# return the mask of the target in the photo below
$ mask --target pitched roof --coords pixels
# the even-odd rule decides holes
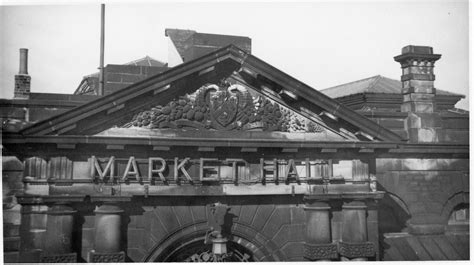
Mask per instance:
[[[429,260],[469,260],[469,234],[461,234],[457,235],[453,234],[439,235],[432,235],[416,236],[404,234],[401,234],[397,236],[391,235],[387,235],[383,243],[390,246],[384,250],[383,256],[383,260],[390,261],[406,261]]]
[[[401,81],[385,77],[380,75],[375,76],[371,77],[332,87],[321,90],[319,91],[332,98],[338,98],[358,94],[368,93],[377,94],[401,94],[402,85]],[[438,89],[435,92],[439,95],[455,96],[464,98],[466,96],[458,94]]]
[[[125,64],[126,65],[145,66],[150,66],[163,67],[167,65],[166,63],[160,61],[150,57],[148,55],[144,57],[130,62]]]
[[[167,71],[130,85],[127,89],[122,89],[59,115],[45,120],[25,129],[20,133],[28,135],[92,135],[100,132],[129,120],[137,112],[154,105],[168,102],[177,96],[192,91],[209,82],[219,82],[224,77],[231,75],[251,85],[262,94],[273,95],[281,102],[301,112],[305,112],[307,116],[317,118],[321,116],[329,117],[342,126],[349,126],[380,140],[389,141],[402,141],[398,135],[344,106],[340,103],[290,76],[250,54],[232,45],[230,45],[199,58],[177,66]],[[259,82],[265,82],[266,86]],[[280,95],[285,94],[284,98]]]

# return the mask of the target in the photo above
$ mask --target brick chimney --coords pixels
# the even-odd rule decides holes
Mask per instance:
[[[231,44],[251,54],[251,40],[249,37],[204,33],[197,32],[193,30],[171,29],[165,29],[165,36],[169,38],[169,55],[168,62],[169,66],[173,67],[179,64],[193,60],[221,48]]]
[[[402,86],[403,102],[401,106],[401,112],[407,112],[408,116],[405,122],[405,128],[409,137],[409,142],[438,142],[438,135],[440,123],[440,119],[439,115],[436,111],[436,104],[435,100],[436,90],[434,86],[435,76],[433,72],[434,64],[442,55],[433,53],[432,47],[424,46],[416,46],[410,45],[402,48],[402,54],[395,57],[393,59],[401,64],[402,72],[401,80]]]
[[[29,98],[30,90],[31,78],[28,74],[28,49],[24,48],[20,48],[20,65],[19,72],[16,76],[15,74],[15,79],[14,98]]]

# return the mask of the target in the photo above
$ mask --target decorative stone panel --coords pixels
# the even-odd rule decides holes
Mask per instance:
[[[100,253],[92,251],[90,252],[89,253],[89,262],[94,263],[104,263],[121,262],[125,262],[125,254],[122,250],[122,252],[112,253]]]
[[[371,242],[355,243],[339,242],[338,245],[338,251],[340,255],[349,258],[371,257],[375,256],[376,250],[375,244]]]
[[[76,263],[77,261],[77,253],[68,253],[66,254],[53,255],[43,256],[41,258],[41,262],[44,263]]]
[[[334,259],[338,258],[338,248],[337,244],[332,243],[326,244],[310,244],[306,243],[305,246],[304,253],[304,257],[310,260],[321,260]]]

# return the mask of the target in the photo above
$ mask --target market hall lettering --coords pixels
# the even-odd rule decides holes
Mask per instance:
[[[172,158],[152,157],[143,159],[131,156],[127,159],[120,159],[113,156],[106,158],[98,158],[92,155],[89,160],[91,171],[90,178],[94,180],[106,181],[139,182],[150,182],[156,184],[167,184],[172,181],[179,183],[183,182],[193,184],[199,182],[212,182],[216,183],[225,182],[232,182],[236,184],[244,182],[252,182],[265,184],[270,182],[281,183],[299,182],[303,179],[308,180],[313,180],[332,177],[332,160],[326,160],[305,158],[301,159],[267,159],[261,158],[257,160],[248,161],[244,159],[232,158],[221,159],[213,158],[202,158],[192,159],[188,157],[182,158],[176,157]]]

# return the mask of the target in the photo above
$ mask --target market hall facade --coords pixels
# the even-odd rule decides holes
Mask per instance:
[[[210,52],[128,86],[17,131],[3,131],[4,179],[21,179],[23,185],[14,196],[21,209],[21,222],[18,227],[18,250],[10,251],[9,260],[15,262],[82,262],[239,261],[394,260],[469,259],[469,164],[468,113],[454,109],[454,105],[462,96],[437,91],[434,86],[433,64],[441,57],[425,46],[406,46],[395,60],[401,64],[402,72],[398,111],[392,111],[389,103],[375,108],[385,96],[369,102],[370,97],[357,98],[358,94],[331,97],[325,94],[340,93],[341,87],[319,92],[259,59],[241,47],[230,45]],[[377,77],[370,82],[390,82]],[[350,104],[359,99],[357,106]]]

